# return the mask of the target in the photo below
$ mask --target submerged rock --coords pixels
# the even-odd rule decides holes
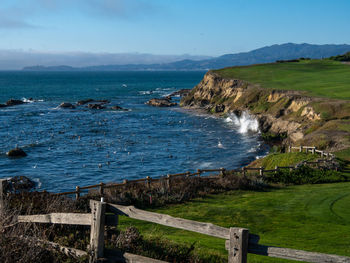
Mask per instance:
[[[7,152],[7,156],[12,157],[24,157],[28,155],[20,148],[16,148],[14,149],[13,149]]]
[[[183,89],[176,91],[172,93],[168,96],[167,97],[179,96],[182,97],[187,96],[191,90],[192,89]]]
[[[21,100],[10,99],[10,101],[9,99],[6,103],[6,106],[13,106],[18,105],[26,103]]]
[[[113,110],[125,111],[128,111],[128,109],[125,109],[117,105],[113,106],[110,108]]]
[[[75,106],[73,104],[65,102],[63,102],[58,106],[61,108],[75,109]]]
[[[178,104],[173,102],[172,102],[167,98],[154,98],[146,102],[146,104],[157,107],[168,107],[175,106]]]
[[[96,103],[92,104],[88,104],[87,108],[88,107],[90,109],[105,109],[105,107],[101,104]]]
[[[86,104],[95,101],[92,99],[84,99],[86,100],[81,100],[77,102],[77,105],[85,105]]]

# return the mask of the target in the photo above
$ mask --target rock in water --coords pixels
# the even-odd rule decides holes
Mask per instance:
[[[101,104],[88,104],[88,108],[91,109],[105,109],[105,107]]]
[[[125,111],[128,111],[128,109],[125,109],[117,105],[113,106],[110,108],[113,110]]]
[[[75,106],[73,104],[65,102],[63,102],[58,106],[61,108],[75,109]]]
[[[7,152],[7,156],[12,157],[24,157],[28,155],[20,148],[16,148],[14,149],[13,149]]]
[[[11,106],[23,104],[25,103],[21,100],[20,100],[11,99],[7,101],[6,104],[7,106]]]
[[[169,99],[165,98],[154,98],[150,100],[149,100],[146,104],[157,107],[167,107],[176,106],[177,104],[178,103],[171,102]]]
[[[28,191],[35,187],[35,182],[34,182],[27,177],[25,176],[14,176],[16,177],[12,177],[9,181],[11,187],[13,191]]]
[[[92,99],[84,99],[86,100],[81,100],[77,102],[77,105],[82,105],[95,101]]]
[[[191,89],[183,89],[176,91],[170,94],[168,97],[178,96],[183,97],[187,95],[187,94],[191,92]]]

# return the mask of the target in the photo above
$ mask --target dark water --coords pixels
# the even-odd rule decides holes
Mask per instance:
[[[203,78],[204,72],[48,72],[0,72],[0,104],[11,98],[21,99],[33,97],[37,102],[0,109],[0,177],[9,177],[17,175],[24,175],[36,180],[39,188],[55,191],[73,190],[77,184],[81,186],[97,183],[139,178],[147,176],[156,177],[169,173],[175,173],[202,168],[236,168],[253,160],[258,156],[265,154],[266,149],[262,144],[257,133],[239,133],[237,126],[224,120],[183,110],[178,107],[172,108],[154,108],[144,104],[149,98],[162,96],[183,88],[191,88]],[[118,105],[131,111],[91,110],[84,106],[71,110],[56,108],[62,101],[75,103],[75,101],[88,98],[111,100],[111,105]],[[17,145],[25,150],[28,156],[20,159],[11,159],[6,156],[6,152]]]

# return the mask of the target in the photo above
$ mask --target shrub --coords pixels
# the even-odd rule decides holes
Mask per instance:
[[[299,169],[291,171],[285,170],[281,170],[276,173],[272,173],[266,176],[265,180],[270,183],[296,184],[298,185],[303,184],[310,184],[325,183],[340,182],[347,181],[347,179],[344,175],[339,172],[331,170],[324,170],[314,169],[310,167],[306,166],[301,166]]]

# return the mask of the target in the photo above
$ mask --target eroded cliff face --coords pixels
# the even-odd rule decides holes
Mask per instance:
[[[213,72],[209,71],[198,85],[185,97],[181,101],[181,106],[191,108],[203,109],[210,113],[221,115],[233,112],[239,116],[243,111],[247,111],[257,117],[259,121],[261,131],[266,134],[271,138],[279,137],[284,144],[296,144],[313,145],[330,150],[340,150],[350,147],[350,105],[348,101],[332,100],[328,100],[320,98],[312,98],[295,91],[275,90],[264,89],[257,85],[254,85],[239,79],[225,79]],[[338,129],[336,125],[349,125],[349,128],[343,129]],[[333,122],[332,126],[329,122]]]

